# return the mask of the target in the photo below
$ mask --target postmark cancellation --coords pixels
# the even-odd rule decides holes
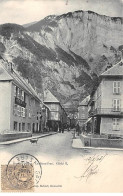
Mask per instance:
[[[39,162],[36,158],[31,155],[27,154],[20,154],[13,157],[12,158],[8,163],[7,165],[1,165],[1,190],[4,192],[20,192],[24,191],[24,192],[28,191],[29,192],[33,192],[36,185],[37,185],[41,178],[42,173],[41,166]]]

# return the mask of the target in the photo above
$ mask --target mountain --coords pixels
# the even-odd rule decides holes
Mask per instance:
[[[71,102],[72,106],[77,105],[79,101],[85,98],[91,91],[94,86],[98,84],[98,77],[103,71],[117,62],[118,62],[123,54],[123,36],[122,32],[123,24],[123,18],[105,16],[89,11],[75,11],[77,12],[72,12],[58,16],[53,15],[49,16],[38,22],[26,27],[15,24],[5,24],[0,26],[0,54],[9,61],[11,61],[15,64],[15,68],[19,70],[25,78],[29,78],[31,84],[37,87],[37,91],[41,92],[47,88],[60,100],[63,105]]]
[[[26,24],[24,24],[21,26],[25,27],[25,28],[30,26],[38,22],[36,21],[32,22]]]

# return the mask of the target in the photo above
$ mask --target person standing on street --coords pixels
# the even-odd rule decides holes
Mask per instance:
[[[76,126],[76,132],[78,133],[78,137],[80,133],[80,128],[78,122]]]

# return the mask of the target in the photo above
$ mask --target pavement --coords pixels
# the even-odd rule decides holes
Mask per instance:
[[[90,147],[86,146],[86,148],[83,143],[82,142],[82,141],[79,137],[78,135],[74,140],[73,138],[72,146],[73,148],[82,149],[88,149],[101,150],[117,151],[123,151],[123,149],[121,148],[115,148],[101,147]]]
[[[80,136],[74,135],[74,132],[71,132],[73,136],[72,141],[72,148],[77,149],[82,149],[86,150],[87,149],[98,150],[102,150],[117,151],[123,151],[123,149],[121,148],[115,148],[99,147],[91,147],[87,146],[85,147],[80,138]],[[15,144],[21,142],[27,141],[31,139],[35,139],[42,138],[48,136],[54,135],[58,133],[56,132],[49,132],[51,133],[46,133],[42,134],[38,135],[40,134],[34,134],[32,137],[22,138],[14,140],[2,142],[0,142],[0,145],[6,145]]]
[[[73,134],[70,132],[65,131],[64,133],[60,133],[49,135],[51,136],[40,137],[37,142],[38,143],[32,143],[30,142],[30,138],[24,138],[27,140],[23,141],[18,141],[20,142],[14,141],[17,143],[12,143],[9,145],[0,145],[0,154],[2,154],[2,153],[7,156],[11,155],[12,156],[16,156],[14,155],[22,153],[27,153],[33,155],[37,157],[39,156],[42,157],[42,161],[46,158],[51,159],[49,160],[55,159],[60,160],[62,161],[67,159],[71,159],[74,157],[82,157],[84,152],[80,149],[72,148]],[[3,156],[1,155],[0,155],[1,158]]]
[[[34,134],[34,135],[30,137],[17,139],[9,141],[1,142],[0,141],[0,145],[7,145],[21,142],[32,139],[42,138],[48,136],[53,135],[58,133],[56,132],[49,132],[51,133],[38,134]]]

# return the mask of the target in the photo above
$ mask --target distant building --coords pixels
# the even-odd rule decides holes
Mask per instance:
[[[102,135],[102,134],[111,136],[112,137],[123,137],[123,62],[121,61],[100,75],[101,81],[97,89],[92,92],[89,103],[89,119],[90,117],[92,122],[91,127],[91,133],[95,134],[99,134]]]
[[[78,110],[78,122],[80,127],[82,128],[87,120],[88,118],[88,104],[90,97],[91,96],[87,96],[86,98],[79,103]]]
[[[68,117],[68,125],[72,128],[73,128],[77,125],[78,117],[78,109],[75,104],[72,100],[67,101],[64,105],[63,105],[65,109],[66,113],[67,111]]]
[[[23,137],[27,137],[33,133],[40,132],[41,130],[41,110],[40,105],[41,101],[36,92],[29,83],[22,78],[18,73],[17,71],[13,70],[12,65],[8,63],[3,60],[0,60],[0,132],[0,136],[1,140],[8,140],[15,139]]]
[[[67,123],[67,115],[64,109],[61,105],[57,98],[48,90],[47,89],[44,93],[44,104],[47,105],[50,110],[50,113],[49,118],[47,123],[51,130],[52,129],[54,131],[58,131],[59,127],[64,124]]]
[[[47,123],[50,117],[50,108],[43,103],[42,108],[42,114],[41,112],[42,116],[41,121],[42,128],[42,132],[49,132],[49,130],[47,126]]]

